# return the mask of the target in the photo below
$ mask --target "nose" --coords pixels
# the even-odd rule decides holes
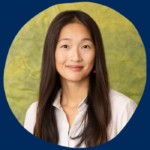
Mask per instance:
[[[70,60],[72,61],[76,61],[77,62],[82,60],[82,58],[80,52],[78,48],[75,48],[71,50],[70,53]]]

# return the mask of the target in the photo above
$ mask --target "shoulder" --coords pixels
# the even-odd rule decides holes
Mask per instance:
[[[128,106],[129,106],[134,109],[135,107],[136,109],[137,105],[133,100],[121,93],[112,89],[110,89],[109,98],[110,98],[110,102],[112,106],[112,108],[118,109],[122,109]]]
[[[32,113],[30,112],[35,113],[36,111],[36,107],[37,109],[38,102],[35,102],[31,104],[28,109],[27,112],[28,114],[29,112]]]
[[[29,131],[29,132],[33,134],[34,124],[35,126],[36,114],[37,106],[38,102],[35,102],[31,104],[28,109],[26,113],[24,124],[24,128]]]
[[[115,137],[124,127],[128,122],[132,116],[136,109],[137,105],[134,101],[123,94],[112,89],[110,89],[110,93],[109,94],[111,106],[112,117],[110,125],[111,129],[111,138]]]

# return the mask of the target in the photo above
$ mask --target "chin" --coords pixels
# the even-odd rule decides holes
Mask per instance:
[[[81,82],[83,80],[79,79],[81,80],[77,79],[79,80],[75,79],[77,80],[74,79],[73,80],[69,80],[69,81],[74,82]]]
[[[67,81],[77,82],[82,81],[88,78],[86,77],[88,76],[86,76],[82,74],[78,74],[72,73],[74,74],[68,73],[70,74],[65,74],[60,76]]]
[[[66,78],[65,79],[69,81],[75,82],[79,82],[85,80],[87,78],[83,76],[81,76],[77,75],[79,76],[70,76]]]

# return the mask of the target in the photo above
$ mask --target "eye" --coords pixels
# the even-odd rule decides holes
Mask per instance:
[[[68,48],[68,45],[63,45],[60,47],[64,48]]]
[[[83,48],[90,48],[90,46],[88,45],[84,45]]]

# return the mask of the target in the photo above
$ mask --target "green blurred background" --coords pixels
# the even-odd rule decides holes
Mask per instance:
[[[146,80],[146,56],[144,46],[140,37],[136,29],[132,23],[127,19],[119,13],[112,9],[108,7],[99,4],[88,2],[80,2],[74,3],[59,4],[51,7],[43,11],[26,23],[18,33],[12,43],[7,57],[4,73],[4,86],[6,97],[8,101],[10,107],[13,113],[19,122],[20,122],[23,126],[26,112],[29,106],[38,99],[38,95],[41,63],[42,58],[42,54],[44,42],[47,30],[51,22],[56,15],[62,11],[67,10],[81,10],[85,12],[91,16],[95,20],[99,27],[101,31],[104,44],[105,52],[110,84],[111,88],[120,92],[132,99],[138,104],[141,98],[144,91]]]

